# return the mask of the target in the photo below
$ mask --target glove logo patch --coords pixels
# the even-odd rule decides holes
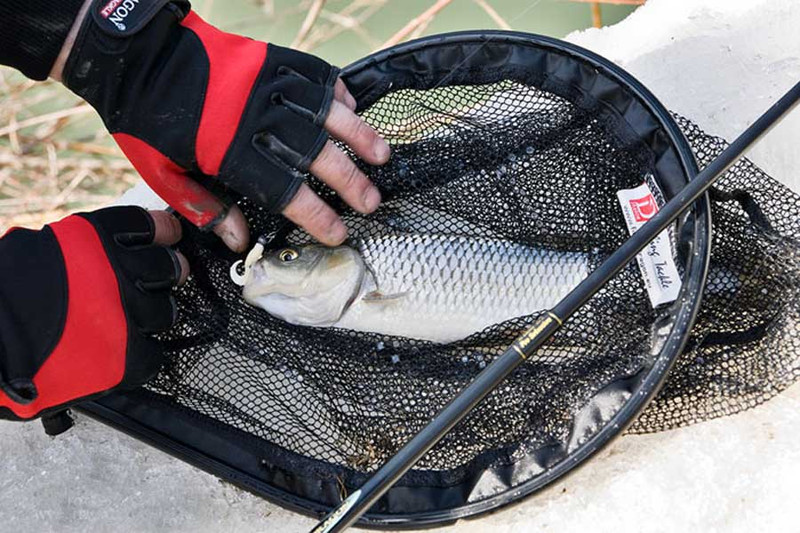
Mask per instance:
[[[140,31],[164,6],[168,4],[169,0],[96,0],[92,13],[95,22],[104,32],[115,37],[128,37]]]
[[[140,0],[110,0],[100,11],[100,15],[111,22],[121,31],[125,31],[127,28],[124,21],[137,6]]]

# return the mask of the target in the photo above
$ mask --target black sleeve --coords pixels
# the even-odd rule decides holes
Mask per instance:
[[[81,8],[84,0],[0,0],[0,64],[13,67],[21,71],[27,76],[35,80],[42,80],[46,79]]]

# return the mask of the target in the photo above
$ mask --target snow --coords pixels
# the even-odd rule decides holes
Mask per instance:
[[[686,116],[708,132],[732,140],[757,118],[776,100],[800,80],[800,33],[796,30],[800,17],[800,3],[795,0],[650,0],[646,5],[612,28],[588,30],[570,35],[568,40],[598,53],[625,68],[654,93],[667,108]],[[800,113],[795,112],[774,129],[748,156],[770,174],[800,191],[800,153],[795,147],[800,134]]]
[[[540,494],[490,516],[442,528],[441,532],[606,531],[654,532],[678,530],[740,532],[797,530],[800,510],[795,503],[800,490],[800,388],[796,386],[766,404],[739,415],[664,433],[622,438],[579,471]],[[0,518],[6,531],[153,531],[206,532],[307,531],[315,522],[258,499],[84,416],[73,430],[54,440],[44,435],[39,424],[0,423]],[[651,0],[618,26],[570,35],[569,40],[609,57],[634,74],[670,108],[694,120],[705,130],[732,139],[800,78],[800,3],[795,0]],[[800,151],[795,148],[800,132],[800,109],[753,150],[751,157],[770,173],[800,193]],[[126,196],[125,201],[140,201],[148,197],[141,186]]]

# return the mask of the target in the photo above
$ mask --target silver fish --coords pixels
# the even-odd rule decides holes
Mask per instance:
[[[247,257],[243,276],[237,272],[238,264],[231,269],[232,279],[242,286],[245,301],[289,323],[308,326],[335,327],[449,343],[505,320],[552,307],[589,274],[589,254],[545,250],[493,238],[428,235],[409,236],[385,236],[356,240],[352,246],[326,247],[319,245],[292,247],[264,253],[263,246],[257,245]]]

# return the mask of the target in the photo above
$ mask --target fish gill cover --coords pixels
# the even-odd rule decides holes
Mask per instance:
[[[313,511],[335,504],[389,458],[530,324],[542,309],[497,323],[448,344],[346,329],[294,326],[246,303],[228,271],[236,259],[209,236],[190,229],[183,249],[193,265],[193,277],[177,294],[181,322],[163,341],[171,354],[167,367],[136,398],[143,407],[165,405],[209,422],[203,428],[229,442],[259,450],[263,479],[285,503]],[[432,88],[430,80],[379,89],[359,111],[392,145],[393,157],[385,167],[360,166],[382,190],[385,202],[373,216],[353,212],[311,177],[310,184],[343,215],[353,238],[386,244],[404,238],[410,261],[426,262],[413,245],[415,236],[446,237],[449,243],[492,240],[547,251],[552,262],[542,277],[554,286],[570,282],[575,266],[558,258],[582,256],[593,269],[629,236],[616,194],[650,180],[659,204],[670,191],[659,191],[660,158],[629,133],[625,117],[604,113],[591,96],[539,77],[526,82],[509,71],[470,71],[460,80]],[[533,479],[565,459],[612,418],[630,396],[630,385],[653,366],[665,307],[653,308],[641,272],[634,262],[614,278],[547,343],[461,422],[398,483],[406,492],[380,501],[374,512],[399,515],[453,509],[481,501]],[[800,373],[800,217],[800,199],[745,159],[731,168],[712,193],[713,238],[709,274],[698,319],[662,390],[627,430],[636,433],[659,431],[737,412],[769,399],[795,381]],[[309,243],[307,234],[245,200],[240,202],[254,233],[270,237],[267,247]],[[676,116],[702,169],[727,145]],[[435,270],[445,292],[465,291],[461,272],[434,255],[426,268]],[[479,275],[473,282],[487,305],[501,305],[508,295],[491,286],[482,287]],[[691,251],[675,233],[675,252],[682,270]],[[488,263],[501,272],[516,257],[497,252]],[[400,269],[401,275],[418,276],[426,270]]]

